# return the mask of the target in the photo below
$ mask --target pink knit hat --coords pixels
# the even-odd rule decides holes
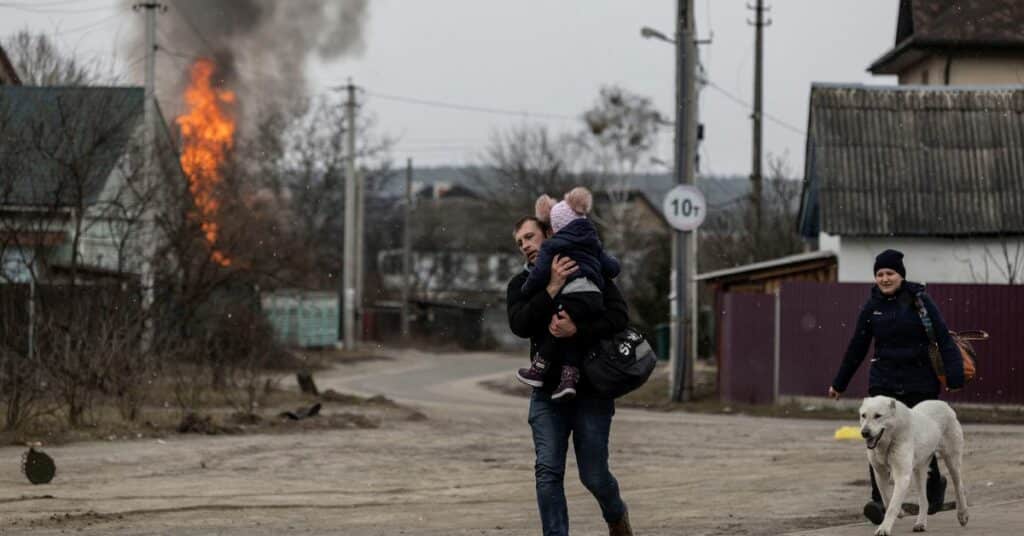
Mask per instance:
[[[579,214],[569,206],[570,205],[565,200],[557,202],[551,209],[550,214],[550,220],[552,231],[556,233],[574,220],[586,217],[583,215]]]
[[[542,195],[536,200],[535,210],[537,218],[550,223],[552,231],[556,233],[574,220],[586,217],[592,209],[593,201],[591,192],[586,187],[576,187],[566,193],[563,200],[555,203],[554,199],[547,195]]]

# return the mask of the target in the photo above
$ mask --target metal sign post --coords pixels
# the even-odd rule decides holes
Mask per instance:
[[[670,398],[674,401],[688,401],[692,395],[693,366],[695,362],[695,351],[687,352],[685,342],[688,325],[694,327],[697,318],[695,295],[687,296],[696,292],[687,290],[692,278],[689,259],[678,259],[674,264],[671,295],[672,326],[671,333],[672,340]],[[676,231],[675,244],[684,244],[674,249],[685,248],[688,242],[695,240],[695,230],[705,221],[707,210],[706,199],[699,189],[689,184],[679,184],[668,192],[663,202],[662,210],[667,221]],[[696,329],[691,329],[691,338],[695,339]]]

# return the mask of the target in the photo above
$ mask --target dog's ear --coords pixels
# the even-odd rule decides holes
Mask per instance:
[[[891,399],[890,402],[890,409],[896,410],[896,401],[895,399]]]

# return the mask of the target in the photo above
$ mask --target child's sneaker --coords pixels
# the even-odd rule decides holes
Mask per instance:
[[[572,399],[577,394],[576,385],[579,379],[579,368],[571,366],[563,366],[561,370],[561,377],[560,382],[551,396],[551,400]]]
[[[519,369],[516,374],[516,378],[521,382],[529,386],[536,388],[542,387],[544,383],[544,379],[548,365],[546,361],[538,355],[533,361],[530,367]]]

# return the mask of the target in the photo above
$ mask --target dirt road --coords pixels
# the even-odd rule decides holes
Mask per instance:
[[[533,487],[533,455],[526,418],[526,401],[485,391],[476,386],[482,377],[509,373],[521,360],[487,354],[434,355],[404,352],[394,361],[367,362],[317,375],[321,388],[385,394],[422,408],[428,421],[387,423],[379,429],[226,437],[174,437],[163,441],[93,442],[48,449],[60,467],[51,485],[31,487],[17,471],[21,448],[0,448],[0,500],[1,534],[221,534],[225,535],[340,534],[357,536],[428,535],[488,535],[521,536],[539,534]],[[782,534],[857,522],[866,493],[866,465],[862,443],[833,441],[832,433],[839,423],[619,410],[613,427],[612,465],[631,510],[638,535]],[[965,463],[973,504],[1018,512],[1024,495],[1024,426],[966,426],[969,451]],[[567,485],[574,534],[607,534],[595,503],[579,483],[570,464]],[[843,534],[871,534],[874,530],[866,526],[841,528]],[[1009,514],[1011,520],[1024,527],[1024,514]],[[952,513],[932,517],[938,525]]]

